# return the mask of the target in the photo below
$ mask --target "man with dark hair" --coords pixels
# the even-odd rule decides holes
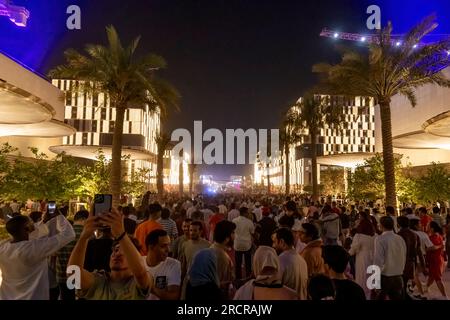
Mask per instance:
[[[72,252],[68,265],[79,266],[81,279],[80,283],[81,289],[77,291],[78,298],[89,300],[141,300],[146,298],[153,285],[153,281],[145,268],[138,250],[136,246],[139,245],[138,241],[134,242],[127,234],[124,228],[123,221],[123,216],[114,207],[111,212],[98,217],[91,216],[87,219],[79,239]],[[111,272],[100,271],[90,272],[83,268],[87,244],[96,229],[101,226],[105,226],[109,227],[114,238],[113,249],[110,258],[110,266]]]
[[[161,215],[162,207],[157,203],[149,205],[147,210],[148,218],[149,219],[138,225],[135,233],[135,237],[139,242],[141,246],[141,255],[147,255],[147,249],[145,245],[145,240],[147,235],[152,231],[158,229],[163,229],[162,225],[157,222]]]
[[[180,256],[181,267],[182,273],[183,285],[181,298],[184,299],[186,287],[189,279],[185,277],[188,273],[192,264],[195,254],[202,249],[209,248],[210,244],[207,240],[201,238],[202,233],[203,225],[200,221],[193,221],[190,225],[190,239],[184,242],[182,246],[181,245]]]
[[[254,224],[249,218],[249,213],[247,207],[241,207],[239,211],[240,211],[240,216],[232,221],[236,227],[236,237],[234,243],[235,256],[236,266],[236,278],[241,280],[242,266],[243,256],[245,261],[246,277],[250,277],[251,273],[251,252],[253,241],[252,241],[255,230]]]
[[[402,237],[393,232],[394,223],[392,218],[388,216],[384,216],[380,220],[382,230],[382,234],[375,238],[374,251],[374,265],[377,265],[381,270],[381,290],[378,297],[380,300],[384,300],[387,295],[392,300],[401,300],[404,298],[404,294],[403,272],[405,268],[407,251],[406,244]]]
[[[413,297],[420,299],[427,299],[423,296],[424,294],[422,284],[419,277],[420,273],[426,275],[428,274],[427,267],[425,263],[425,258],[426,254],[429,249],[434,247],[434,246],[430,239],[428,234],[423,231],[421,227],[419,218],[415,219],[411,219],[409,222],[409,226],[410,230],[414,232],[419,238],[420,249],[418,252],[419,257],[418,262],[416,265],[414,276],[414,284],[416,285],[418,290],[418,294]],[[420,214],[420,208],[419,211]]]
[[[356,205],[351,205],[350,208],[350,229],[353,229],[355,227],[356,223],[357,222],[359,218],[359,214],[355,206]]]
[[[285,214],[279,219],[278,223],[280,227],[285,227],[289,229],[293,227],[295,223],[295,219],[298,214],[297,207],[295,202],[291,200],[286,203],[285,208]]]
[[[429,229],[429,225],[432,220],[433,220],[431,216],[427,214],[429,213],[428,212],[427,208],[423,207],[420,207],[419,210],[420,226],[421,231],[428,233]]]
[[[148,253],[145,259],[145,265],[147,270],[154,280],[154,284],[151,292],[162,300],[178,300],[180,296],[181,280],[181,265],[179,261],[169,257],[170,238],[165,230],[156,229],[147,235],[146,240],[147,251]]]
[[[89,212],[85,210],[81,210],[75,213],[73,227],[76,236],[74,241],[73,241],[58,251],[56,255],[56,278],[60,291],[60,296],[61,300],[68,300],[72,301],[75,300],[75,289],[70,290],[67,286],[67,264],[70,257],[72,251],[81,235],[84,225],[89,216]]]
[[[335,288],[335,301],[362,301],[366,300],[364,290],[354,281],[347,279],[344,273],[349,262],[350,257],[346,250],[342,247],[337,245],[327,245],[322,248],[322,254],[325,266],[325,272],[333,281]]]
[[[210,247],[215,250],[217,258],[217,274],[219,279],[220,287],[224,299],[232,299],[234,295],[234,288],[230,291],[230,285],[232,285],[235,279],[234,266],[229,254],[230,251],[233,247],[235,239],[235,234],[236,226],[234,223],[227,220],[223,220],[217,223],[213,236],[214,242]]]
[[[175,221],[170,218],[171,213],[169,209],[167,208],[163,208],[161,213],[161,217],[158,221],[162,226],[163,228],[168,234],[172,242],[173,241],[178,237],[178,232],[177,227]]]
[[[211,209],[214,213],[210,218],[208,222],[209,238],[208,235],[205,235],[205,238],[210,239],[208,240],[213,241],[213,236],[215,228],[217,224],[218,223],[223,220],[225,220],[225,214],[220,212],[219,213],[219,208],[215,206],[211,207]]]
[[[288,287],[296,291],[300,300],[307,300],[308,268],[305,259],[297,253],[294,247],[294,237],[291,231],[286,228],[278,228],[273,235],[273,246],[279,255],[280,263],[280,274],[282,277],[282,283]]]
[[[434,206],[432,210],[432,216],[431,214],[432,221],[435,221],[442,229],[443,224],[443,220],[440,214],[440,208],[436,206]]]
[[[421,252],[420,241],[419,236],[413,231],[409,229],[410,220],[406,216],[398,217],[397,221],[400,228],[398,235],[402,237],[405,242],[407,251],[406,255],[406,259],[405,268],[403,274],[403,278],[404,284],[405,294],[412,294],[413,292],[412,288],[414,285],[414,277],[416,265],[418,259],[423,259],[423,256],[419,253]],[[423,260],[420,265],[424,265]]]
[[[230,207],[230,211],[228,213],[228,219],[229,221],[233,221],[235,218],[239,217],[240,213],[238,209],[236,209],[236,203],[234,202],[232,202]]]
[[[325,244],[337,244],[341,234],[342,230],[340,217],[337,213],[332,210],[331,206],[325,205],[322,209],[319,221],[322,223],[322,237]]]
[[[174,241],[172,247],[172,257],[175,259],[179,259],[182,246],[188,239],[189,241],[189,230],[192,219],[187,218],[183,220],[182,224],[182,228],[183,234]]]
[[[272,246],[273,242],[272,237],[273,232],[277,229],[277,225],[273,218],[270,217],[270,211],[265,209],[262,213],[263,217],[256,225],[255,230],[255,238],[257,246]]]
[[[327,276],[323,274],[316,274],[309,279],[308,286],[308,295],[309,299],[314,301],[323,300],[335,300],[335,289],[333,281]]]
[[[322,256],[322,248],[323,242],[319,236],[319,232],[317,228],[314,224],[308,223],[303,223],[300,232],[300,240],[307,245],[300,254],[305,260],[307,264],[308,270],[308,277],[319,273],[323,273],[324,269],[324,264]]]
[[[392,218],[394,223],[394,232],[398,233],[398,226],[396,212],[394,207],[392,206],[387,206],[386,209],[386,216],[388,216]]]
[[[51,218],[56,220],[59,232],[55,235],[50,237],[44,237],[37,239],[29,240],[30,233],[34,231],[34,226],[32,221],[26,216],[19,215],[10,219],[6,224],[6,230],[13,238],[0,242],[0,269],[2,272],[2,282],[0,288],[0,300],[49,300],[50,296],[48,274],[48,267],[47,258],[75,239],[75,233],[72,227],[65,217],[61,215]]]

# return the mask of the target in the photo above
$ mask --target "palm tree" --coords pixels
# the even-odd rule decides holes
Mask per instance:
[[[164,192],[163,169],[164,171],[164,154],[165,152],[168,148],[171,141],[171,137],[164,133],[161,133],[161,134],[154,138],[157,146],[158,151],[157,154],[157,189],[158,195],[160,198],[163,194]]]
[[[297,114],[291,107],[286,113],[284,117],[282,125],[280,131],[280,141],[281,147],[284,151],[285,175],[285,189],[286,195],[290,195],[290,163],[289,159],[290,155],[290,147],[301,141],[301,135],[299,129],[296,125],[296,118]]]
[[[312,200],[318,200],[319,190],[317,175],[317,142],[320,131],[321,128],[330,127],[338,127],[342,122],[344,118],[344,114],[341,106],[337,105],[331,105],[329,102],[329,97],[316,95],[307,95],[298,102],[294,108],[296,115],[292,120],[294,126],[308,132],[309,138],[310,138],[312,163]]]
[[[113,196],[113,205],[119,205],[122,181],[121,166],[121,159],[123,126],[125,111],[129,108],[142,108],[147,104],[152,111],[160,111],[164,114],[168,107],[178,107],[179,96],[175,89],[166,82],[156,76],[156,71],[165,68],[166,64],[163,58],[149,53],[138,60],[135,53],[139,43],[140,37],[133,40],[127,47],[123,47],[120,38],[113,26],[106,27],[108,45],[87,45],[85,49],[86,53],[82,54],[72,49],[65,51],[66,64],[57,67],[50,72],[51,77],[73,79],[82,81],[82,89],[91,93],[96,92],[105,92],[110,100],[110,107],[115,108],[116,112],[112,148],[112,160],[110,184],[110,190]]]
[[[391,22],[375,36],[375,40],[369,46],[368,52],[358,52],[354,50],[344,50],[341,61],[338,65],[320,64],[314,66],[313,71],[325,74],[324,88],[330,93],[341,94],[352,96],[367,96],[375,98],[380,107],[384,168],[386,204],[396,207],[396,196],[395,181],[394,158],[392,141],[391,102],[392,97],[398,94],[406,96],[413,107],[417,104],[414,90],[426,84],[435,84],[439,86],[450,87],[450,80],[446,78],[441,71],[450,65],[450,61],[448,51],[450,47],[450,38],[446,38],[438,42],[430,44],[421,44],[422,38],[436,28],[435,16],[431,15],[409,31],[402,40],[394,41],[391,37],[392,27]]]

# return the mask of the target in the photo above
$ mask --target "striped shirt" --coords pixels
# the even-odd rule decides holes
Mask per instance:
[[[168,234],[172,241],[178,237],[178,230],[175,221],[169,218],[170,219],[163,219],[161,218],[157,220],[161,225],[163,228]]]
[[[66,270],[69,259],[73,249],[75,246],[83,230],[83,225],[74,225],[73,228],[76,236],[74,240],[59,250],[56,255],[57,256],[56,263],[56,278],[59,283],[65,283],[67,279],[67,275]]]

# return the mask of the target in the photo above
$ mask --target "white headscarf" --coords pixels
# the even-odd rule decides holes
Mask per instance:
[[[239,288],[235,295],[234,300],[252,300],[253,298],[254,283],[262,283],[270,285],[273,284],[282,284],[279,276],[280,264],[279,259],[276,252],[272,247],[264,246],[260,246],[256,251],[253,260],[253,269],[256,279],[249,280],[249,281]],[[267,267],[273,268],[278,271],[272,275],[261,275],[262,270]]]
[[[256,277],[260,275],[265,267],[271,267],[279,271],[280,269],[280,264],[278,256],[274,248],[267,246],[259,246],[254,255],[253,262],[253,270]]]

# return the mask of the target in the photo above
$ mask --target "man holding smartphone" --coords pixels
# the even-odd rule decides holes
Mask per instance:
[[[77,295],[81,298],[89,300],[136,300],[145,299],[151,289],[153,282],[143,264],[142,259],[135,244],[128,236],[124,229],[123,216],[114,207],[110,213],[105,213],[98,217],[90,215],[86,222],[82,233],[70,257],[68,266],[79,266],[81,278],[80,281],[81,289],[77,291]],[[95,230],[102,226],[106,226],[110,228],[114,238],[113,251],[110,258],[110,264],[111,272],[99,271],[89,272],[83,268],[87,245]]]
[[[53,235],[30,240],[29,236],[34,230],[34,225],[30,218],[26,216],[19,215],[10,219],[6,225],[6,229],[13,239],[10,239],[0,242],[0,267],[3,279],[0,288],[0,300],[49,300],[49,279],[47,258],[75,239],[75,233],[72,227],[63,215],[58,215],[49,221],[56,223],[58,232]]]

